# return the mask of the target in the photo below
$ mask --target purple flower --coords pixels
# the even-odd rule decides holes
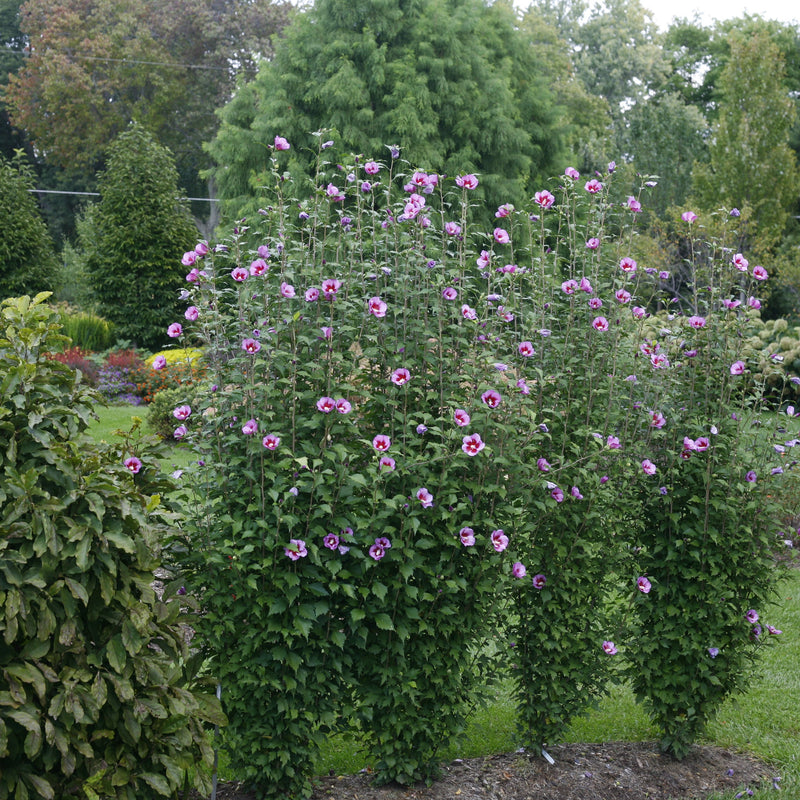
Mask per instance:
[[[686,211],[682,213],[681,218],[682,220],[691,224],[692,223],[697,220],[697,216],[694,212],[690,211]]]
[[[336,403],[334,399],[326,396],[322,396],[316,403],[316,408],[320,411],[327,414],[334,410],[336,407]]]
[[[242,433],[245,435],[254,435],[257,431],[258,426],[255,419],[249,419],[242,427]]]
[[[262,441],[262,445],[267,449],[272,450],[276,450],[280,443],[280,439],[276,434],[271,433],[263,437]]]
[[[308,552],[304,541],[299,539],[291,539],[288,546],[284,550],[285,555],[294,561],[307,556]]]
[[[751,470],[745,474],[745,480],[750,483],[755,483],[757,480],[757,475],[755,471]]]
[[[709,647],[708,649],[708,653],[711,658],[716,658],[719,653],[719,648],[713,647]],[[733,770],[729,770],[729,773],[732,774]]]
[[[759,619],[759,615],[755,609],[751,609],[746,612],[745,617],[750,624],[755,624]]]
[[[398,386],[402,386],[411,379],[411,375],[408,369],[404,368],[397,368],[392,373],[390,377],[391,382]]]
[[[279,151],[285,151],[290,149],[290,145],[288,141],[284,137],[276,135],[274,139],[274,148]]]
[[[654,463],[648,459],[644,459],[641,463],[642,470],[648,475],[652,475],[656,473],[657,469]]]
[[[340,541],[339,536],[335,534],[329,533],[324,537],[323,542],[324,546],[330,550],[334,550],[338,549]]]
[[[182,405],[177,407],[173,410],[173,414],[174,418],[183,421],[187,419],[191,414],[191,407],[188,405]]]
[[[457,175],[455,181],[457,186],[470,190],[476,189],[479,184],[477,177],[473,174]]]
[[[502,400],[500,393],[493,389],[489,389],[481,395],[481,399],[489,408],[494,409],[498,407],[501,404]]]
[[[538,574],[532,577],[532,585],[534,589],[541,590],[546,584],[547,580],[544,574]]]
[[[526,576],[527,572],[526,567],[522,563],[518,561],[513,564],[512,569],[512,575],[516,578],[522,578]]]
[[[396,463],[394,459],[388,456],[384,455],[379,460],[379,471],[385,468],[390,471],[394,471],[396,467]]]
[[[563,502],[564,498],[564,493],[559,487],[555,487],[551,492],[551,497],[558,503]]]
[[[608,655],[612,655],[617,654],[618,650],[613,641],[603,641],[602,646],[603,651]]]
[[[373,439],[372,443],[375,450],[379,452],[386,452],[391,446],[391,441],[390,437],[383,434],[377,434]]]
[[[460,540],[463,546],[467,547],[474,546],[475,542],[475,537],[473,529],[467,526],[461,528],[459,535]]]
[[[492,545],[496,552],[502,552],[508,547],[509,540],[502,529],[498,529],[493,531],[490,537]]]
[[[462,450],[469,456],[475,456],[484,449],[485,445],[478,433],[476,433],[462,437]]]
[[[171,338],[177,338],[181,336],[183,331],[180,323],[173,323],[169,325],[167,331],[167,335]]]
[[[124,466],[134,475],[139,473],[143,467],[143,463],[139,458],[134,456],[130,456],[123,461]]]
[[[381,547],[379,544],[375,543],[370,547],[368,552],[371,558],[377,561],[381,560],[385,555],[385,548]]]
[[[770,635],[781,635],[782,631],[778,629],[771,625],[766,625],[767,629]]]
[[[425,487],[421,487],[423,488],[418,489],[415,496],[421,503],[423,508],[428,508],[433,506],[433,496]]]
[[[469,414],[465,410],[461,409],[456,409],[454,412],[454,420],[457,425],[463,427],[469,425],[471,419]]]
[[[537,460],[537,466],[540,471],[544,472],[548,472],[550,469],[550,464],[546,459],[542,457]]]
[[[637,589],[641,592],[645,594],[649,593],[651,589],[651,583],[646,577],[642,576],[637,578]]]

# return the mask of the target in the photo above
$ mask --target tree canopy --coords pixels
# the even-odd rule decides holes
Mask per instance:
[[[6,100],[14,123],[25,130],[48,162],[92,171],[103,165],[105,147],[134,120],[148,128],[174,152],[184,178],[193,179],[203,165],[201,143],[212,137],[217,123],[213,111],[230,97],[239,73],[254,72],[258,58],[271,56],[270,37],[287,21],[288,3],[269,0],[226,0],[214,4],[201,0],[134,0],[121,4],[112,0],[67,0],[55,5],[45,0],[27,0],[21,8],[20,28],[27,38],[29,54],[22,67],[10,76]]]
[[[539,53],[518,29],[515,11],[506,3],[487,4],[481,0],[322,0],[296,17],[277,46],[274,60],[263,64],[255,81],[244,86],[222,113],[222,126],[209,149],[217,165],[214,171],[222,196],[232,201],[237,214],[251,189],[251,178],[266,166],[268,149],[277,134],[293,142],[295,165],[308,170],[317,144],[311,133],[321,129],[334,130],[339,150],[379,157],[388,145],[402,144],[404,158],[417,167],[454,172],[480,172],[483,195],[490,204],[517,200],[533,178],[543,177],[556,167],[561,148],[556,109]]]
[[[784,88],[784,62],[779,48],[764,31],[748,37],[737,37],[732,41],[730,58],[720,74],[719,85],[721,96],[718,118],[713,128],[710,146],[710,163],[695,169],[694,192],[705,209],[714,210],[722,206],[749,206],[756,224],[758,249],[765,251],[774,248],[785,228],[791,206],[796,201],[799,184],[796,156],[789,144],[789,135],[796,118],[795,103]]]

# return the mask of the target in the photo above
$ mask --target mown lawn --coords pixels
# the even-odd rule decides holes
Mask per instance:
[[[118,436],[117,431],[129,431],[133,425],[136,417],[142,420],[142,430],[146,433],[150,432],[147,426],[147,406],[113,405],[97,408],[98,420],[93,420],[88,429],[88,433],[98,440],[110,442]],[[193,458],[191,451],[185,444],[174,443],[169,446],[168,451],[169,455],[161,461],[163,471],[170,473],[177,469],[183,469],[187,467]]]

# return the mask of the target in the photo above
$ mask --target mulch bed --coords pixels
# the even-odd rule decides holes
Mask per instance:
[[[745,793],[763,784],[770,785],[777,776],[775,769],[750,756],[711,746],[696,746],[684,760],[678,761],[661,753],[656,743],[611,742],[602,744],[567,744],[555,746],[549,751],[555,763],[551,765],[539,754],[509,753],[474,759],[459,759],[443,766],[442,778],[430,785],[373,787],[369,770],[355,775],[321,777],[316,779],[313,800],[699,800],[717,792],[737,790]],[[236,783],[218,785],[217,800],[254,800],[254,795],[246,792]]]

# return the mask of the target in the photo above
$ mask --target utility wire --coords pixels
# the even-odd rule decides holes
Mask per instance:
[[[85,196],[101,196],[100,192],[85,192],[73,191],[55,190],[33,189],[27,190],[32,193],[68,195]],[[218,198],[179,197],[175,200],[183,200],[207,202],[218,202]]]
[[[187,69],[231,71],[231,67],[204,65],[185,64],[174,62],[166,62],[150,61],[122,58],[99,57],[77,54],[71,54],[72,58],[84,60],[116,63],[137,64],[141,65],[158,66]],[[244,72],[257,73],[258,69],[240,68],[235,72]]]

